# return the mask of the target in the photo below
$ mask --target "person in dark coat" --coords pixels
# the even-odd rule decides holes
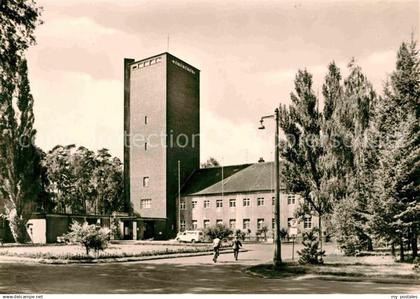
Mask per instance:
[[[242,243],[240,241],[237,236],[235,236],[232,242],[232,246],[235,260],[238,260],[238,256],[240,248],[241,246],[242,248]]]

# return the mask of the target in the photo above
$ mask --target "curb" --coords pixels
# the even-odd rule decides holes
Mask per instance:
[[[345,276],[323,275],[319,275],[307,274],[295,279],[309,280],[313,279],[318,280],[336,281],[351,282],[367,282],[387,284],[403,284],[416,285],[420,285],[420,280],[412,279],[413,278],[407,279],[401,278],[397,279],[381,278],[370,278],[366,276]]]
[[[354,282],[367,282],[389,284],[395,284],[420,285],[420,279],[407,278],[407,279],[401,277],[397,279],[393,278],[369,278],[369,276],[362,276],[364,275],[356,276],[345,276],[314,274],[309,273],[305,274],[292,274],[287,277],[268,277],[262,274],[256,273],[250,270],[251,266],[244,269],[243,273],[256,277],[266,279],[277,279],[308,280],[322,280],[331,281]]]

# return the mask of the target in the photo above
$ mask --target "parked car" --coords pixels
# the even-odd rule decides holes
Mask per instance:
[[[58,243],[62,243],[69,244],[73,241],[65,234],[64,234],[60,236],[57,236],[56,242]]]
[[[204,233],[201,231],[190,231],[186,230],[188,231],[179,232],[177,235],[176,240],[180,242],[189,242],[193,243],[198,242],[203,242],[204,240]]]

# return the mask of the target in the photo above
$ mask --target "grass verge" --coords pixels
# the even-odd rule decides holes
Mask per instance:
[[[405,281],[409,282],[418,281],[420,284],[420,275],[414,272],[412,273],[373,273],[370,271],[364,271],[364,269],[368,269],[377,265],[361,264],[357,264],[359,271],[348,271],[349,266],[355,267],[355,264],[336,264],[314,265],[300,265],[296,263],[292,263],[284,263],[280,268],[276,268],[271,264],[263,264],[250,267],[246,269],[246,273],[268,279],[275,279],[293,277],[304,275],[315,275],[319,277],[339,278],[350,278],[381,280],[398,280],[401,282]]]
[[[62,260],[77,261],[75,260],[84,261],[100,260],[126,258],[143,257],[165,255],[208,252],[212,251],[208,248],[187,248],[171,249],[167,248],[164,250],[156,250],[140,252],[136,253],[128,252],[121,252],[115,253],[101,252],[97,254],[90,254],[88,255],[84,253],[67,253],[61,254],[46,252],[22,253],[18,253],[11,251],[4,251],[0,254],[4,256],[18,257],[22,257],[34,259],[39,260]]]
[[[246,273],[265,278],[272,279],[285,278],[297,276],[307,274],[307,270],[305,266],[299,265],[295,263],[283,263],[280,267],[276,268],[271,264],[265,264],[253,266],[246,269]]]

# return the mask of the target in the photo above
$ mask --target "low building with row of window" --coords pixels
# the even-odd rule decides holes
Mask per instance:
[[[252,238],[256,237],[259,231],[265,227],[269,230],[267,234],[271,238],[274,227],[274,204],[275,200],[274,187],[274,162],[261,162],[260,163],[200,169],[194,172],[184,185],[182,189],[182,195],[178,204],[178,219],[180,230],[204,229],[209,226],[220,224],[228,226],[233,230],[242,230]],[[285,192],[285,188],[281,188],[280,197],[280,218],[281,228],[288,230],[292,226],[296,226],[300,232],[310,229],[318,222],[314,216],[308,215],[303,220],[295,219],[294,214],[301,200],[299,196]]]

